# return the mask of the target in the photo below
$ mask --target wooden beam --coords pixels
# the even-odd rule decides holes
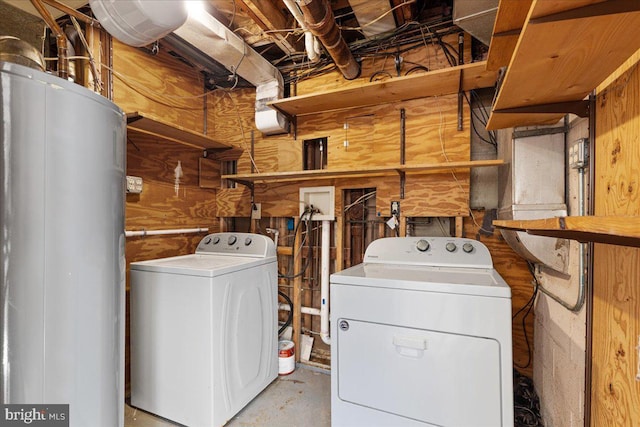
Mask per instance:
[[[301,48],[301,44],[298,42],[286,32],[278,32],[278,30],[283,30],[292,27],[292,23],[282,11],[275,6],[273,2],[265,0],[236,0],[239,7],[248,14],[253,21],[264,31],[269,31],[269,35],[280,48],[286,53],[292,53]]]

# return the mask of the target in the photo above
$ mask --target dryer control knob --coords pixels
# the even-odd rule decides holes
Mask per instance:
[[[219,236],[215,236],[213,239],[213,243],[214,245],[219,243],[220,242],[220,238]]]
[[[421,252],[424,252],[428,250],[430,246],[429,242],[423,239],[421,239],[417,241],[416,246],[417,250]]]
[[[236,243],[237,239],[237,237],[232,235],[233,236],[229,236],[228,241],[228,245],[232,245]]]
[[[211,243],[212,240],[211,237],[207,237],[206,239],[205,237],[204,244],[206,245],[210,243]]]
[[[252,242],[252,241],[251,237],[247,237],[244,242],[245,247],[246,246],[249,246]]]
[[[470,243],[465,243],[462,248],[464,252],[469,253],[473,251],[474,249],[473,245]]]
[[[456,244],[452,242],[448,242],[445,247],[448,252],[454,252],[457,248]]]

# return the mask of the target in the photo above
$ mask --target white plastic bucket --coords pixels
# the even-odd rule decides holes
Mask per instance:
[[[295,351],[294,342],[287,340],[279,341],[278,349],[279,359],[279,375],[288,375],[292,373],[295,369]]]

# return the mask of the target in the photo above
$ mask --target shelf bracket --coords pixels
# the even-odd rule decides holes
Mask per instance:
[[[589,100],[582,100],[578,101],[570,101],[554,103],[525,106],[499,109],[492,111],[499,114],[506,113],[515,113],[534,114],[538,113],[545,114],[552,114],[557,113],[559,114],[572,113],[580,117],[587,117],[589,114]]]
[[[636,1],[622,0],[609,0],[602,2],[593,4],[548,15],[530,19],[529,24],[540,24],[561,21],[587,18],[605,15],[627,13],[640,11],[640,3]]]
[[[254,190],[254,183],[250,181],[240,179],[230,178],[226,177],[228,178],[224,178],[229,180],[245,186],[250,189],[252,194],[253,194]]]

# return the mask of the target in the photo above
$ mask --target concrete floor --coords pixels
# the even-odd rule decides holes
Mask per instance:
[[[326,371],[302,365],[298,365],[295,371],[291,375],[279,377],[232,419],[226,426],[231,427],[292,427],[296,426],[315,427],[330,427],[330,373]],[[125,410],[125,427],[170,427],[180,425],[126,405]]]

